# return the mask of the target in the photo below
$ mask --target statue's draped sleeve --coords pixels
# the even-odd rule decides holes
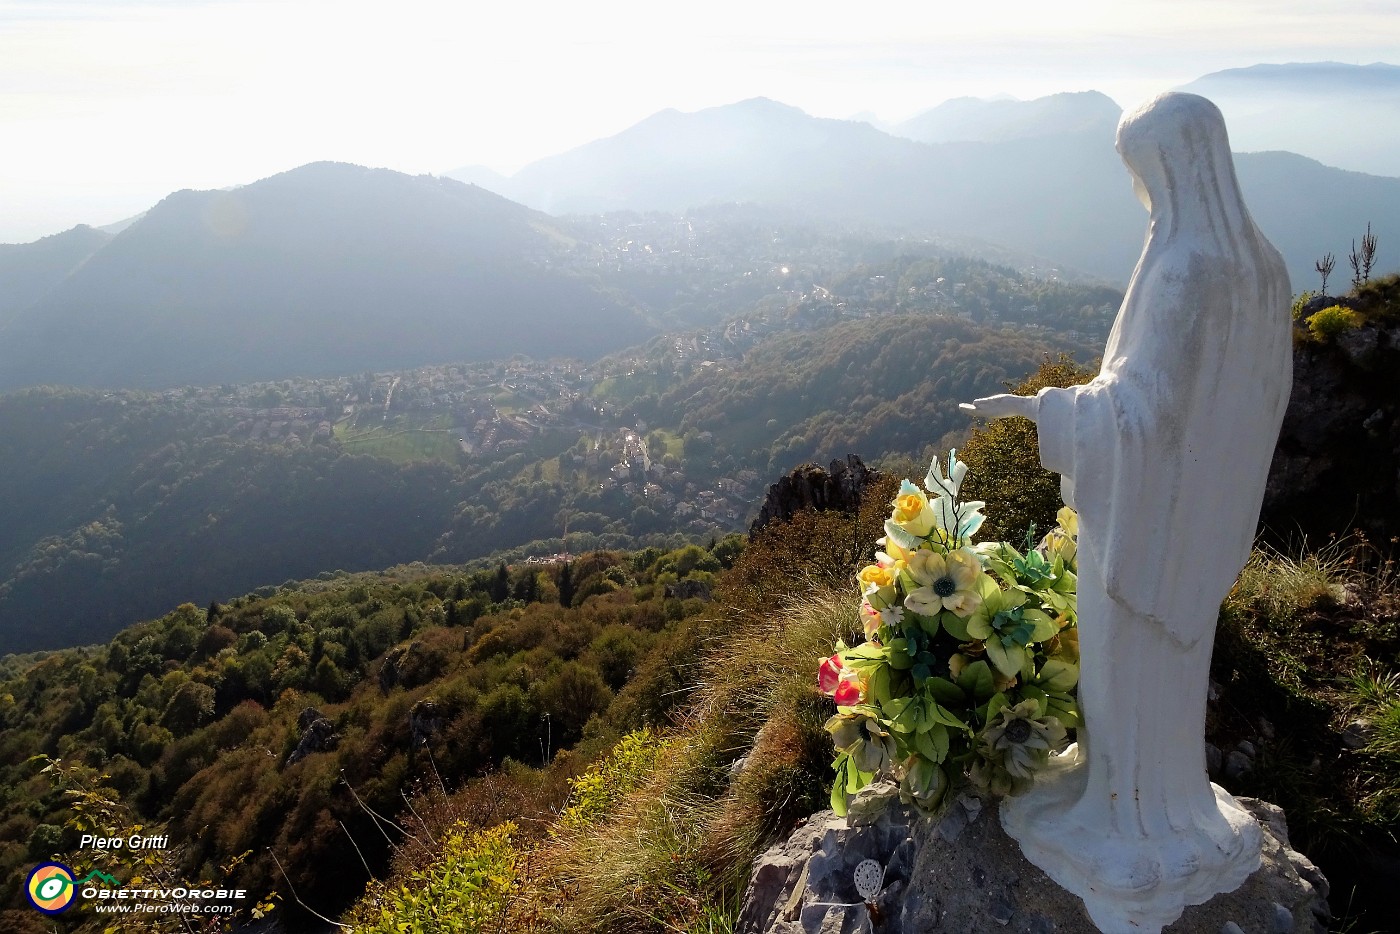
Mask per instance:
[[[1129,380],[1103,375],[1085,386],[1042,390],[1037,421],[1042,465],[1068,479],[1065,488],[1080,516],[1080,547],[1099,570],[1108,596],[1138,617],[1161,625],[1182,645],[1192,644],[1215,620],[1215,608],[1247,556],[1252,524],[1233,552],[1239,554],[1239,562],[1211,558],[1212,550],[1198,547],[1201,535],[1229,535],[1227,528],[1211,528],[1210,509],[1192,501],[1192,479],[1202,465],[1189,432],[1182,432],[1182,420],[1156,411]],[[1176,445],[1155,448],[1160,456],[1151,456],[1146,439],[1153,435],[1176,435]]]

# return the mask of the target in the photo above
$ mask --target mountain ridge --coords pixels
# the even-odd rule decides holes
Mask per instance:
[[[1063,92],[1028,101],[985,99],[971,97],[953,98],[890,127],[887,131],[893,135],[928,143],[951,142],[1003,142],[1107,128],[1113,131],[1122,109],[1108,96],[1096,91]]]
[[[1288,150],[1342,169],[1400,178],[1400,155],[1392,143],[1400,134],[1400,66],[1380,62],[1362,66],[1333,62],[1306,63],[1261,64],[1207,74],[1179,88],[1211,98],[1224,112],[1234,148],[1249,151]]]
[[[997,243],[1119,282],[1125,281],[1135,261],[1146,221],[1115,151],[1107,97],[1086,92],[1044,105],[1081,107],[1086,119],[1067,131],[1028,139],[1007,128],[996,131],[1009,139],[925,143],[886,134],[869,124],[812,117],[786,105],[749,101],[690,113],[664,112],[610,137],[532,164],[506,180],[502,194],[545,211],[584,213],[626,210],[675,210],[716,202],[757,201],[853,223],[882,223],[913,231],[962,234]],[[1400,179],[1241,153],[1239,161],[1246,198],[1287,261],[1295,282],[1308,281],[1314,261],[1327,251],[1338,253],[1372,221],[1387,255],[1400,235]],[[1325,233],[1297,205],[1305,185],[1310,205],[1321,199],[1328,204]]]
[[[98,249],[36,301],[10,316],[6,345],[0,348],[0,391],[40,383],[143,388],[406,366],[534,352],[607,352],[652,332],[634,308],[555,262],[574,242],[554,220],[481,188],[446,179],[325,162],[308,164],[231,191],[175,191]],[[490,324],[501,308],[511,309],[513,320],[540,325],[536,334]]]

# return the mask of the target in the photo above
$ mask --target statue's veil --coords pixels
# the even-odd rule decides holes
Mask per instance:
[[[1290,291],[1282,259],[1253,222],[1242,200],[1222,116],[1213,103],[1196,95],[1169,92],[1122,120],[1116,144],[1151,212],[1145,246],[1109,339],[1099,377],[1075,396],[1073,482],[1076,505],[1102,539],[1088,542],[1111,598],[1161,623],[1183,643],[1214,627],[1214,610],[1206,604],[1223,596],[1249,554],[1273,448],[1291,386]],[[1244,487],[1220,482],[1222,472],[1241,477]],[[1220,549],[1202,547],[1204,535],[1214,537]]]

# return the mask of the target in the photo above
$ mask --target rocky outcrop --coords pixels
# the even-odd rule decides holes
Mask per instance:
[[[433,698],[424,698],[415,703],[409,712],[408,719],[411,735],[411,742],[414,747],[425,745],[430,737],[440,730],[443,724],[443,715],[441,709]]]
[[[1276,544],[1304,533],[1314,545],[1324,544],[1330,534],[1362,529],[1374,540],[1386,541],[1400,525],[1400,394],[1395,391],[1395,373],[1400,370],[1400,323],[1370,321],[1323,344],[1308,338],[1301,328],[1295,351],[1292,394],[1272,464],[1261,515],[1261,522]],[[1330,304],[1356,305],[1354,298],[1318,297],[1302,310],[1305,317]]]
[[[378,677],[379,686],[382,692],[387,693],[396,686],[410,688],[426,683],[436,676],[437,671],[428,657],[429,653],[423,643],[416,640],[407,644],[395,647],[386,654],[379,668]]]
[[[770,486],[758,516],[750,527],[751,537],[769,523],[786,521],[798,512],[805,510],[838,510],[846,512],[855,512],[867,488],[884,478],[879,471],[866,467],[857,455],[848,455],[845,463],[834,459],[828,470],[811,463],[799,466]]]
[[[740,934],[922,934],[938,931],[978,934],[1042,934],[1095,931],[1081,900],[1065,891],[1024,858],[1018,845],[1002,831],[995,804],[968,795],[957,800],[940,818],[922,821],[912,809],[898,804],[893,786],[885,783],[855,800],[850,821],[827,810],[814,815],[786,841],[770,849],[757,861],[741,911]],[[1326,880],[1308,859],[1290,848],[1283,811],[1267,802],[1238,798],[1265,828],[1262,866],[1238,889],[1186,909],[1181,918],[1165,929],[1170,934],[1315,934],[1329,917]],[[883,886],[870,904],[863,902],[856,889],[854,869],[869,858],[884,868]]]
[[[333,723],[322,715],[320,711],[313,707],[307,707],[298,716],[298,728],[302,734],[297,746],[288,757],[285,765],[290,766],[314,753],[334,750],[338,746],[339,736],[335,734]]]

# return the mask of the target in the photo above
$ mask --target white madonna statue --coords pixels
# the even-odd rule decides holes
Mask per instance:
[[[1036,421],[1043,466],[1062,475],[1065,499],[1079,511],[1080,702],[1086,725],[1080,744],[1049,764],[1028,793],[1003,803],[1002,824],[1030,860],[1066,889],[1082,897],[1093,921],[1104,931],[1159,931],[1189,906],[1239,886],[1259,866],[1260,828],[1229,794],[1207,780],[1203,744],[1208,672],[1218,608],[1250,553],[1268,470],[1291,387],[1290,287],[1283,261],[1252,221],[1240,195],[1221,113],[1200,96],[1169,92],[1123,118],[1116,144],[1150,217],[1146,243],[1107,343],[1099,376],[1085,386],[1042,390],[1037,397],[992,396],[967,407],[987,416],[1022,415]]]

